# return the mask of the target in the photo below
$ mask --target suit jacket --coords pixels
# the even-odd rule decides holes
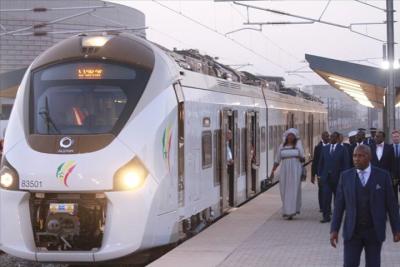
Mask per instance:
[[[375,144],[375,142],[374,138],[370,137],[368,138],[367,139],[363,141],[363,144],[369,145],[370,146]]]
[[[393,154],[392,165],[392,175],[393,179],[400,179],[400,157],[395,158],[395,149],[393,144],[392,144],[388,146],[390,146]]]
[[[357,147],[357,143],[352,143],[354,144],[350,144],[348,151],[349,155],[349,161],[351,169],[353,166],[354,168],[353,157],[353,153],[356,147]]]
[[[322,182],[329,182],[338,183],[341,172],[348,169],[350,167],[347,149],[343,146],[337,143],[335,150],[331,156],[330,151],[331,145],[328,145],[322,148],[321,155],[318,166],[318,176],[320,176]],[[328,181],[329,174],[331,180]]]
[[[321,141],[314,147],[313,158],[311,168],[311,177],[314,177],[318,172],[318,165],[321,153],[321,151],[323,147],[323,142]]]
[[[393,162],[394,158],[394,154],[392,146],[387,144],[384,144],[382,156],[380,160],[378,160],[378,158],[376,154],[377,144],[373,144],[369,147],[371,147],[371,151],[372,155],[371,164],[377,167],[385,170],[392,174]]]
[[[374,189],[370,193],[370,210],[376,234],[379,241],[384,242],[385,237],[387,214],[389,216],[392,232],[395,233],[399,232],[400,228],[399,211],[398,205],[394,197],[391,180],[389,175],[386,171],[373,166],[371,166],[371,173],[369,179],[370,186]],[[344,212],[346,212],[343,229],[343,239],[347,240],[351,239],[354,233],[356,225],[357,208],[356,191],[356,179],[359,179],[356,169],[352,168],[342,173],[337,190],[335,203],[331,227],[331,232],[339,232]]]

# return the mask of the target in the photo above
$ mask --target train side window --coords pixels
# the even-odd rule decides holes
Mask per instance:
[[[266,150],[266,127],[262,126],[264,127],[261,127],[261,152],[265,152]]]
[[[246,173],[246,139],[246,128],[242,128],[241,131],[241,154],[242,160],[241,169],[241,173]]]
[[[278,128],[276,139],[276,143],[277,147],[279,146],[280,142],[280,138],[282,135],[282,134],[285,130],[285,126],[283,125],[279,125]]]
[[[220,138],[221,130],[215,130],[214,133],[214,186],[216,186],[220,185],[221,174],[220,163]]]
[[[271,148],[272,148],[273,142],[272,137],[273,139],[273,127],[271,126],[269,126],[269,134],[268,132],[269,138],[269,143],[268,147]]]
[[[211,131],[203,131],[202,134],[202,168],[205,169],[212,167],[212,135]]]
[[[238,158],[233,160],[235,160],[235,165],[237,175],[238,173],[239,175],[241,170],[240,168],[242,164],[241,159],[241,136],[240,127],[239,129],[237,125],[235,127],[235,156]]]

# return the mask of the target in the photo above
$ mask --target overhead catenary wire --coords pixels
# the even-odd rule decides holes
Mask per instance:
[[[85,15],[91,13],[95,11],[95,9],[92,9],[90,10],[78,13],[73,15],[67,16],[60,18],[47,22],[42,23],[22,28],[15,30],[0,33],[0,36],[9,35],[14,35],[17,33],[33,29],[41,28],[46,26],[49,25],[54,24],[58,22]]]
[[[323,16],[328,8],[328,7],[331,2],[331,0],[328,0],[328,1],[325,7],[320,16],[318,20],[321,20]]]
[[[383,40],[355,30],[353,29],[354,23],[353,24],[345,25],[319,19],[316,19],[309,17],[302,16],[278,10],[251,5],[240,3],[242,1],[233,1],[234,4],[248,8],[252,8],[252,9],[264,11],[279,15],[291,17],[299,19],[313,23],[319,23],[328,25],[340,28],[349,30],[354,33],[380,42],[386,42]],[[263,25],[270,24],[270,22],[247,22],[243,24],[246,25]],[[372,23],[375,24],[377,23]]]
[[[287,69],[283,66],[273,61],[256,51],[252,49],[237,41],[237,40],[227,36],[223,33],[191,17],[164,4],[159,1],[155,0],[151,0],[155,3],[187,19],[198,25],[223,37],[229,40],[234,43],[238,46],[244,49],[261,58],[275,67],[276,67],[284,71]]]
[[[265,35],[262,30],[262,28],[260,25],[260,30],[256,29],[252,29],[259,31],[263,38],[270,42],[270,43],[281,51],[283,52],[297,61],[301,61],[302,59],[299,58],[292,53],[285,49],[279,45],[274,41],[270,38]],[[249,18],[244,15],[237,9],[233,3],[230,3],[230,6],[238,15],[247,20]],[[245,29],[244,27],[243,29]]]

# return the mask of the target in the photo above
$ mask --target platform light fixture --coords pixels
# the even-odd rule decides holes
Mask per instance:
[[[354,86],[347,84],[346,84],[339,82],[334,82],[336,85],[350,89],[358,91],[362,91],[361,92],[363,91],[361,87]]]
[[[373,104],[368,100],[357,100],[356,98],[356,101],[362,105],[372,108],[374,108]]]
[[[351,88],[344,86],[339,86],[339,90],[340,89],[347,92],[352,92],[362,94],[364,94],[364,91],[352,88]]]
[[[365,95],[350,93],[348,93],[349,95],[357,99],[368,100],[368,99]]]
[[[343,92],[347,94],[360,104],[365,106],[373,108],[374,107],[366,95],[366,94],[361,91],[357,91],[347,88],[343,87],[339,87]]]
[[[329,75],[328,79],[332,80],[332,81],[347,85],[358,88],[361,88],[361,85],[357,83],[342,79],[330,76]]]

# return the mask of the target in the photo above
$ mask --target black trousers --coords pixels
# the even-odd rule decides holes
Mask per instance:
[[[318,198],[319,208],[322,212],[323,208],[323,186],[321,181],[318,181]]]
[[[398,179],[394,179],[392,180],[393,184],[393,187],[395,198],[398,204],[398,200],[399,188]]]
[[[360,264],[360,259],[363,248],[365,251],[365,257],[366,267],[380,267],[381,259],[381,253],[382,243],[376,237],[375,229],[371,228],[370,229],[357,231],[357,228],[354,235],[350,240],[344,240],[344,267],[358,267]]]
[[[323,192],[323,218],[326,219],[330,219],[332,202],[332,196],[336,197],[336,195],[337,183],[332,181],[331,177],[328,177],[327,181],[324,181],[323,184],[322,188]]]

